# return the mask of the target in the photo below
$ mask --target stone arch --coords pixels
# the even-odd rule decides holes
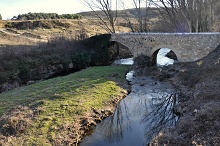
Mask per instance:
[[[175,53],[176,56],[178,61],[181,61],[181,56],[178,50],[174,47],[170,45],[159,45],[157,46],[152,49],[151,49],[150,53],[151,61],[151,65],[156,65],[157,57],[157,55],[160,49],[163,48],[168,48]]]
[[[121,53],[121,50],[126,50],[127,49],[127,52],[126,53],[130,53],[130,56],[129,56],[129,54],[126,55],[130,57],[133,56],[133,51],[128,47],[128,45],[125,44],[114,40],[111,40],[111,43],[115,44],[115,43],[118,43],[119,47],[121,48],[119,49],[119,54]],[[124,53],[125,53],[125,52]]]

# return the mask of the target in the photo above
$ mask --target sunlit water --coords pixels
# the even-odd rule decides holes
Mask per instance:
[[[174,60],[169,58],[165,56],[169,51],[170,53],[170,49],[166,48],[161,48],[158,53],[157,56],[157,65],[160,66],[165,66],[170,65],[174,63]]]
[[[143,146],[147,145],[158,132],[164,128],[171,127],[175,125],[177,118],[172,111],[174,105],[176,104],[178,95],[177,92],[170,82],[161,82],[151,77],[133,77],[134,71],[132,70],[126,75],[126,79],[130,82],[131,86],[131,93],[118,104],[112,116],[110,116],[100,123],[96,128],[92,134],[86,137],[80,145],[81,146]],[[133,58],[129,58],[114,62],[117,64],[133,64]],[[164,57],[167,53],[161,53]],[[161,62],[166,65],[165,61]]]
[[[174,60],[167,57],[165,55],[171,51],[170,49],[166,48],[161,48],[158,53],[157,56],[157,65],[160,66],[165,66],[170,65],[174,63]],[[119,59],[114,62],[114,64],[119,64],[128,65],[132,65],[134,63],[133,58],[127,58],[125,59]]]
[[[124,59],[120,59],[115,61],[114,64],[119,64],[128,65],[132,65],[134,61],[133,62],[133,58],[128,58]]]

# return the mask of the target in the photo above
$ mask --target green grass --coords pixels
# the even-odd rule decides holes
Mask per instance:
[[[128,69],[128,66],[118,65],[120,66],[92,67],[63,77],[59,77],[52,79],[40,82],[32,85],[19,88],[10,91],[2,94],[0,94],[0,113],[1,115],[13,107],[17,105],[27,106],[33,109],[40,108],[42,112],[40,113],[31,129],[28,130],[28,141],[39,144],[39,141],[48,143],[48,139],[53,139],[57,134],[57,129],[72,122],[76,122],[78,116],[83,115],[91,109],[91,108],[100,109],[104,108],[109,102],[118,97],[124,95],[124,89],[117,85],[120,83],[125,82],[125,74]]]

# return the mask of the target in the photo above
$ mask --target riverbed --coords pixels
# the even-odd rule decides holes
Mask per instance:
[[[149,144],[154,136],[158,134],[158,132],[165,128],[173,127],[178,119],[178,117],[173,113],[173,109],[174,105],[178,102],[178,92],[172,85],[169,81],[165,81],[161,82],[156,78],[151,76],[137,76],[134,70],[127,73],[126,78],[131,86],[131,93],[118,104],[112,116],[108,117],[97,126],[92,134],[87,136],[80,145],[84,146],[143,146]],[[164,48],[159,51],[157,58],[157,66],[161,67],[161,66],[173,64],[173,60],[164,56],[171,50]],[[115,64],[133,65],[133,58],[129,58],[117,60],[113,63]]]
[[[159,82],[157,78],[147,76],[143,77],[134,77],[134,71],[130,71],[127,75],[127,79],[131,85],[131,93],[119,103],[114,112],[112,116],[108,117],[97,126],[92,134],[86,137],[80,145],[83,146],[135,146],[140,146],[147,145],[158,132],[164,128],[166,128],[174,126],[178,118],[172,111],[173,107],[177,102],[178,97],[178,93],[169,81],[163,82]]]

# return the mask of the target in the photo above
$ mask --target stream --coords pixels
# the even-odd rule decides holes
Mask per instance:
[[[132,70],[126,75],[126,79],[128,80],[131,85],[131,93],[127,97],[120,101],[112,115],[108,117],[99,124],[97,126],[91,135],[86,136],[80,145],[81,146],[144,146],[148,145],[155,135],[160,131],[165,128],[173,127],[179,118],[173,113],[173,107],[178,101],[178,91],[173,87],[171,83],[167,81],[163,82],[159,82],[156,78],[148,76],[142,77],[134,77],[135,72]],[[122,60],[118,62],[124,64],[128,62],[133,63],[132,57],[127,60]]]

